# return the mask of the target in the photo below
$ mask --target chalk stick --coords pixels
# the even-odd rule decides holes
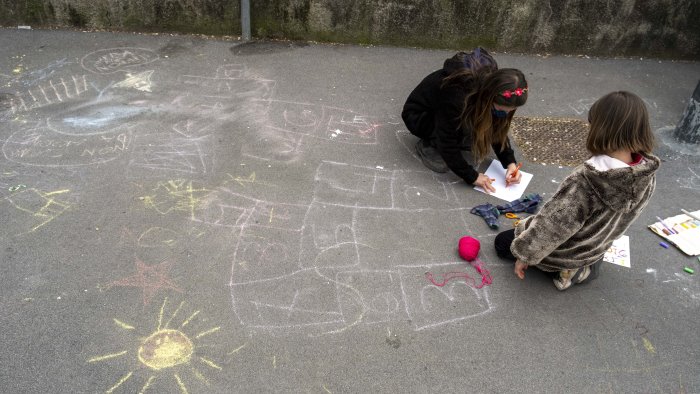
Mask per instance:
[[[661,242],[658,244],[664,248],[668,249],[669,247],[669,245],[663,242]]]
[[[684,267],[684,271],[690,274],[694,274],[694,270],[692,268],[688,267]]]

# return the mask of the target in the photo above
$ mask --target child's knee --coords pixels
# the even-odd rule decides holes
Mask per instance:
[[[514,230],[508,230],[502,232],[497,235],[494,241],[494,245],[496,250],[497,255],[502,258],[516,260],[511,251],[510,247],[514,239]]]

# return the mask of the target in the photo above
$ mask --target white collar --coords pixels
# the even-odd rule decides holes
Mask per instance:
[[[605,171],[613,169],[623,168],[630,167],[628,164],[618,159],[603,154],[593,156],[585,162],[592,166],[599,171]]]

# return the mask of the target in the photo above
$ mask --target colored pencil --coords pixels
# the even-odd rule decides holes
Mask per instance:
[[[667,226],[665,222],[661,218],[657,216],[656,218],[657,218],[662,226],[672,234],[675,234],[676,232]]]

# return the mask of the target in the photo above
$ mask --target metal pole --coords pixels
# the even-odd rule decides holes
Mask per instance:
[[[251,38],[250,13],[250,0],[241,0],[240,8],[241,14],[241,19],[242,41],[249,41]]]

